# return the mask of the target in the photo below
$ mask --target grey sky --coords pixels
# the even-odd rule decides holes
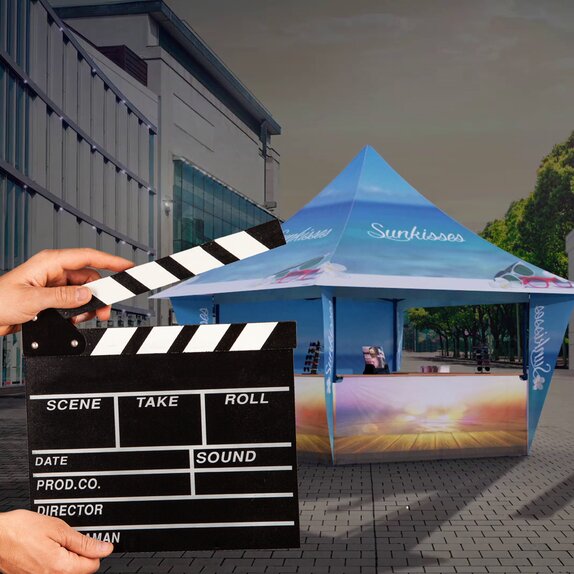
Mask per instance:
[[[473,230],[480,230],[489,219],[502,217],[511,201],[527,195],[533,189],[538,163],[554,144],[566,138],[574,126],[574,2],[565,0],[167,0],[180,17],[185,18],[268,109],[283,127],[283,133],[272,142],[281,155],[282,216],[287,218],[320,191],[367,143],[373,145],[395,169],[431,201]]]

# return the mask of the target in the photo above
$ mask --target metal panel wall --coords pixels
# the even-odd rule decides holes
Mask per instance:
[[[42,249],[88,246],[119,254],[139,264],[153,256],[157,215],[155,211],[153,126],[118,90],[83,50],[44,0],[0,0],[0,273],[7,271]],[[18,340],[0,339],[0,383],[21,380],[19,368],[20,353]],[[148,318],[151,308],[146,296],[128,302],[130,312],[115,310],[114,323],[140,323]]]

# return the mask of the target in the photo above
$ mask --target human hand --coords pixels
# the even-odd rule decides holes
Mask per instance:
[[[40,515],[26,510],[18,510],[0,514],[0,571],[5,574],[87,574],[97,572],[100,565],[100,559],[109,555],[113,550],[113,545],[81,534],[58,518]]]
[[[88,303],[92,296],[89,289],[80,285],[99,279],[100,275],[93,267],[119,272],[133,266],[132,262],[120,257],[108,254],[89,248],[46,250],[38,253],[23,264],[0,277],[0,335],[5,335],[19,331],[21,324],[33,319],[40,311],[49,308],[76,308]],[[109,320],[111,307],[107,306],[99,309],[93,313],[86,313],[75,318],[74,323],[89,320],[96,316],[101,320]]]

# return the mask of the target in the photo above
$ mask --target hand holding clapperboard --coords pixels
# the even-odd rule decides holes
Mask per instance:
[[[285,244],[278,221],[267,223],[87,284],[94,296],[86,306],[71,310],[47,310],[22,328],[26,365],[31,507],[41,514],[59,517],[86,535],[114,543],[116,551],[142,551],[288,547],[299,547],[292,350],[295,345],[295,323],[221,324],[79,330],[66,319],[173,283]]]

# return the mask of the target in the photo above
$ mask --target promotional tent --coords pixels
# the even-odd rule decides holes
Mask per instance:
[[[178,321],[196,323],[211,320],[213,308],[217,322],[293,319],[297,321],[299,345],[295,354],[295,372],[306,372],[306,363],[313,362],[312,343],[322,341],[320,370],[324,373],[325,401],[331,444],[333,448],[333,385],[339,375],[363,372],[361,346],[377,344],[384,348],[391,371],[396,372],[400,367],[404,310],[414,307],[453,306],[472,304],[521,303],[529,314],[528,357],[528,444],[531,444],[574,302],[574,284],[523,261],[486,241],[451,218],[412,188],[373,148],[366,146],[341,174],[303,208],[283,224],[287,245],[202,275],[163,292],[160,296],[171,298]]]

